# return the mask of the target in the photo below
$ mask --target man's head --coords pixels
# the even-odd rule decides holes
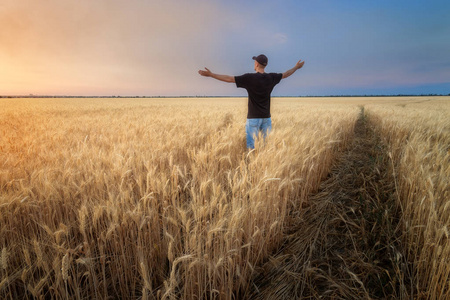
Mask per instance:
[[[264,68],[266,67],[268,62],[268,58],[263,54],[261,54],[257,56],[253,56],[253,58],[251,59],[255,60],[255,71],[263,71],[264,73]]]
[[[268,58],[263,54],[259,54],[261,55],[255,56],[254,55],[252,59],[258,62],[262,67],[266,67],[268,62]]]

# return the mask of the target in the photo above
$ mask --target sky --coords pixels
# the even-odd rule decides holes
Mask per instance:
[[[162,0],[1,0],[0,7],[0,95],[66,95],[93,96],[104,95],[129,96],[246,96],[246,91],[231,84],[200,76],[197,72],[205,67],[218,74],[237,75],[254,72],[253,56],[263,54],[268,55],[269,61],[266,72],[282,73],[293,67],[298,60],[305,60],[304,67],[275,87],[272,96],[367,95],[384,94],[450,94],[450,0],[314,0],[245,1],[235,0],[192,0],[188,1]]]

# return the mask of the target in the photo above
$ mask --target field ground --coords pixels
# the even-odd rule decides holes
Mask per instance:
[[[309,203],[291,226],[280,250],[262,268],[261,276],[255,283],[254,299],[286,299],[309,298],[353,299],[390,298],[396,295],[397,286],[393,286],[389,279],[394,277],[398,267],[388,258],[396,257],[399,233],[394,231],[399,221],[399,212],[395,205],[393,177],[389,171],[388,158],[379,139],[369,125],[363,110],[355,126],[355,135],[350,146],[335,163],[327,179],[322,182],[318,192],[310,196]],[[387,227],[387,222],[395,227]]]
[[[245,148],[244,128],[246,109],[246,98],[188,99],[0,99],[0,299],[107,299],[408,299],[450,299],[449,229],[450,223],[450,97],[381,97],[377,98],[274,98],[272,105],[273,132],[250,153]]]

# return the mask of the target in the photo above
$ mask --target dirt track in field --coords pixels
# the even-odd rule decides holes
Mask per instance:
[[[362,108],[360,117],[355,125],[354,136],[351,146],[342,155],[327,178],[322,184],[318,192],[310,197],[307,208],[293,216],[295,220],[281,249],[275,254],[258,270],[260,275],[254,280],[252,299],[370,299],[396,298],[398,290],[395,279],[399,275],[396,235],[399,213],[395,206],[394,182],[389,167],[390,163],[387,154],[381,145],[379,138],[370,127],[370,123]]]

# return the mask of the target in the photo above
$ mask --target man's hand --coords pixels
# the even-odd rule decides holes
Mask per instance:
[[[198,72],[201,76],[210,77],[212,76],[212,72],[207,68],[205,66],[205,70],[199,70]]]
[[[283,79],[288,77],[292,75],[295,71],[303,67],[304,63],[305,62],[301,60],[300,59],[292,69],[288,70],[282,74],[282,77]]]
[[[303,67],[304,63],[304,61],[300,60],[296,63],[296,68],[299,69]]]

